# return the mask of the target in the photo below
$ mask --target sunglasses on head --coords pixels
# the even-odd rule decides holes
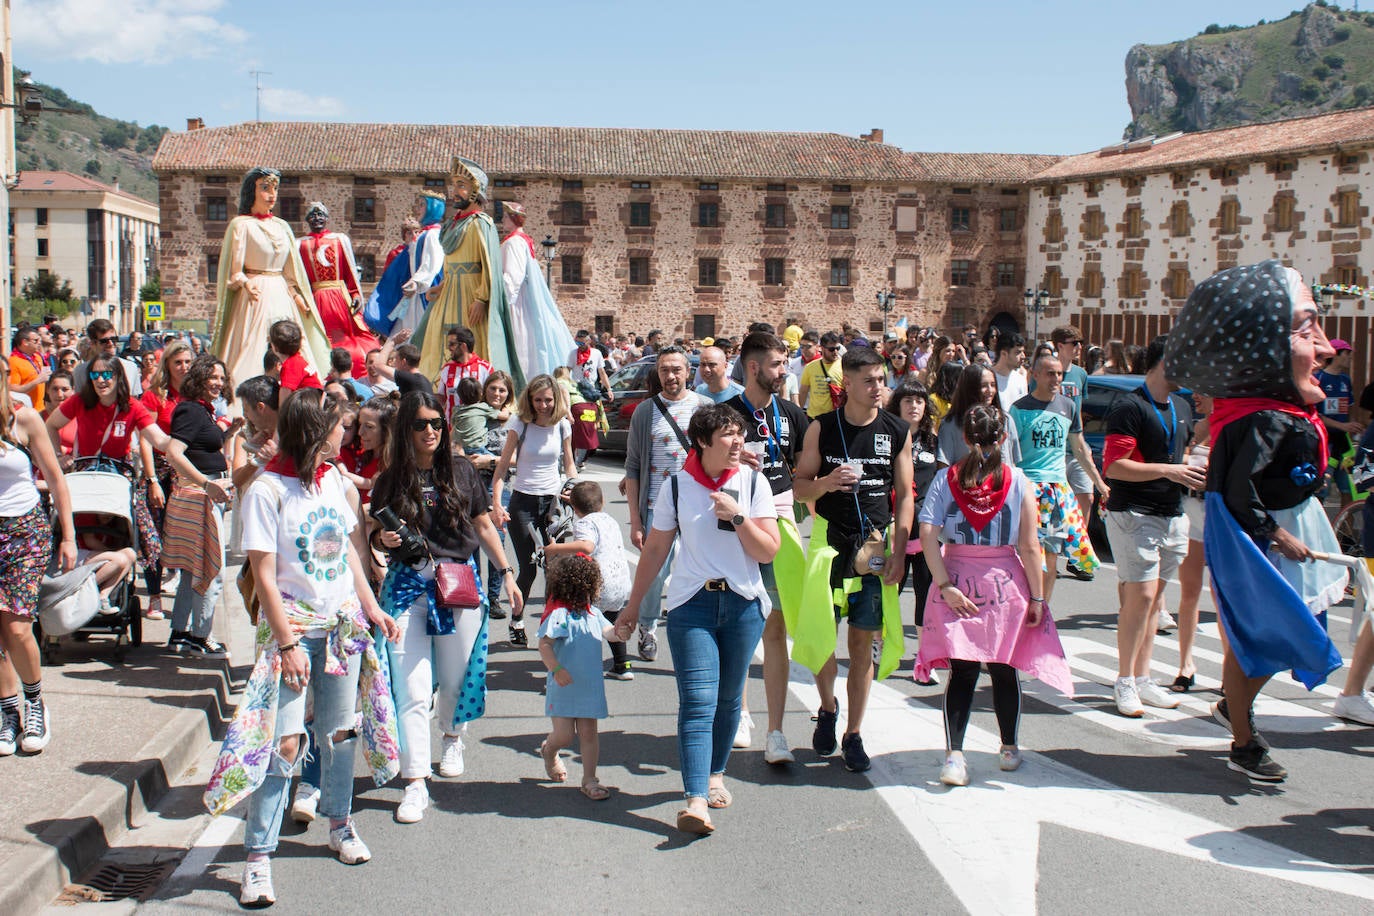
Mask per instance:
[[[445,420],[441,417],[426,418],[416,418],[411,421],[410,426],[412,431],[417,432],[424,431],[427,427],[436,431],[441,431],[445,425]]]
[[[112,381],[115,373],[111,370],[96,370],[88,373],[92,381]]]

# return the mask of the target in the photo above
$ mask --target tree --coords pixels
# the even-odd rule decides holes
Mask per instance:
[[[22,296],[27,299],[52,300],[70,301],[74,294],[70,281],[61,279],[59,275],[51,273],[45,273],[34,277],[26,278],[22,285]]]
[[[101,163],[95,159],[89,159],[86,163],[83,170],[88,174],[94,176],[99,176],[101,172]]]
[[[160,272],[154,271],[140,288],[139,292],[140,302],[159,301],[162,297],[162,290],[160,278]]]

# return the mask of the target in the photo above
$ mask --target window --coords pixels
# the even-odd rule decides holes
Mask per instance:
[[[633,181],[629,183],[632,190],[649,190],[651,187],[651,182],[645,181]]]
[[[353,221],[358,222],[371,223],[376,221],[376,202],[374,197],[354,197],[353,202]]]
[[[580,180],[564,180],[562,183],[562,190],[567,191],[579,191],[583,190],[583,182]]]
[[[766,204],[765,215],[765,228],[786,228],[786,204],[776,203]]]
[[[1358,225],[1360,209],[1360,198],[1358,190],[1347,190],[1339,193],[1338,202],[1339,208],[1337,225],[1344,227],[1353,227]]]
[[[714,287],[719,285],[719,263],[717,258],[698,258],[698,285],[702,287]]]
[[[950,261],[950,286],[970,286],[970,261],[966,259],[956,259]]]
[[[1172,187],[1175,189],[1186,189],[1190,183],[1191,173],[1183,172],[1176,172],[1171,174]]]
[[[1002,208],[999,212],[999,232],[1014,232],[1017,228],[1017,210],[1014,208]]]
[[[842,193],[846,194],[851,192],[851,186],[847,184],[834,184],[832,187],[832,192],[837,194]]]
[[[355,176],[354,181],[355,186],[371,186],[375,185],[375,179],[371,177]]]
[[[374,254],[357,254],[356,259],[359,274],[358,281],[361,283],[376,283],[376,259]]]
[[[638,256],[629,258],[629,284],[638,286],[650,284],[649,263],[649,257]]]
[[[1104,223],[1102,211],[1097,208],[1086,210],[1084,218],[1084,229],[1085,237],[1089,240],[1100,240],[1104,233]]]
[[[218,196],[207,198],[206,205],[206,220],[214,222],[228,220],[228,197]]]
[[[699,190],[704,191],[719,191],[719,184],[715,182],[699,182]]]
[[[1274,203],[1274,230],[1279,231],[1290,231],[1294,228],[1295,220],[1295,197],[1288,195],[1276,197]]]
[[[766,187],[766,191],[770,193],[785,193],[787,189],[786,184],[768,184]]]
[[[1341,265],[1336,268],[1337,278],[1337,283],[1342,285],[1351,286],[1355,286],[1359,285],[1358,267],[1355,265]]]
[[[1222,201],[1219,214],[1220,232],[1231,234],[1238,232],[1239,210],[1239,201],[1232,199]]]
[[[36,240],[37,244],[37,256],[41,258],[43,257],[47,257],[49,253],[49,240],[45,238],[39,238]]]
[[[907,257],[903,258],[899,257],[895,262],[895,271],[894,286],[898,289],[915,289],[917,285],[917,262],[915,258]]]
[[[785,261],[781,258],[766,258],[764,264],[764,282],[768,285],[782,285],[785,281]]]
[[[905,205],[899,205],[896,209],[896,232],[917,232],[918,220],[917,216],[918,212],[917,206]]]
[[[48,208],[36,208],[36,226],[48,226]]]
[[[1358,170],[1360,159],[1359,155],[1343,155],[1339,157],[1339,167],[1341,172],[1352,172]]]
[[[1091,197],[1098,197],[1103,187],[1103,182],[1100,180],[1088,180],[1085,185],[1086,196]]]
[[[703,202],[698,204],[698,227],[715,227],[719,226],[719,205],[716,203]]]
[[[1185,268],[1176,267],[1170,269],[1168,277],[1168,292],[1171,299],[1186,299],[1189,291],[1189,271]]]
[[[278,215],[284,220],[290,223],[297,223],[301,218],[301,198],[295,197],[284,197],[279,199],[278,204]]]
[[[219,269],[220,255],[218,251],[206,254],[207,282],[213,284],[217,283]]]
[[[1170,213],[1170,234],[1174,237],[1182,237],[1189,235],[1190,219],[1188,204],[1183,201],[1178,201],[1172,205]]]
[[[603,334],[615,334],[615,329],[614,324],[615,320],[613,315],[602,314],[594,316],[594,328],[598,337]]]
[[[693,328],[693,336],[699,340],[706,337],[712,337],[716,336],[716,317],[712,314],[694,314],[692,326]]]
[[[561,279],[564,284],[583,284],[582,256],[578,255],[571,255],[563,254],[561,258]]]
[[[996,269],[997,285],[1000,287],[1010,287],[1016,285],[1016,262],[1004,261],[997,263]]]
[[[950,231],[971,231],[971,226],[970,209],[966,207],[952,207],[950,211]]]
[[[972,195],[972,189],[965,187],[957,187],[952,189],[952,194],[957,195]]]
[[[1143,275],[1140,268],[1132,266],[1126,268],[1123,273],[1121,294],[1128,298],[1140,298],[1143,294]]]
[[[1060,268],[1056,267],[1048,267],[1046,271],[1043,285],[1052,298],[1058,298],[1063,295],[1064,279]]]
[[[445,191],[447,186],[445,178],[428,177],[423,180],[423,188]],[[515,185],[514,180],[508,179],[500,179],[495,182],[496,187],[511,187]]]
[[[524,181],[516,179],[495,179],[492,185],[496,188],[514,188],[525,185]],[[426,187],[432,187],[429,184],[430,179],[426,179]],[[436,187],[443,187],[442,183]]]
[[[1083,293],[1086,298],[1101,298],[1103,291],[1103,275],[1099,269],[1095,268],[1090,268],[1084,271],[1083,280]]]
[[[1046,242],[1051,243],[1058,243],[1064,238],[1062,211],[1054,210],[1049,213],[1046,219],[1044,229],[1044,234]]]
[[[629,224],[633,227],[649,227],[651,224],[651,204],[648,202],[630,202]]]
[[[561,225],[582,225],[584,220],[583,205],[581,201],[561,201]]]
[[[1143,234],[1143,208],[1137,205],[1134,205],[1127,208],[1125,216],[1125,236],[1128,238],[1140,238]]]
[[[227,176],[208,176],[206,179],[206,183],[212,185],[227,185]]]
[[[830,268],[829,285],[833,287],[847,287],[851,285],[850,270],[850,261],[846,258],[832,258],[830,262]]]
[[[299,176],[283,176],[280,180],[280,186],[285,187],[298,187],[300,182]],[[443,186],[441,178],[441,187]]]

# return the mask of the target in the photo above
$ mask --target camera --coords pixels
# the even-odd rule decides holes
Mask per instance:
[[[429,559],[429,551],[423,538],[409,529],[390,507],[383,507],[372,511],[372,517],[378,521],[385,530],[397,534],[401,539],[401,543],[396,547],[391,549],[392,556],[399,561],[412,566],[419,565]]]

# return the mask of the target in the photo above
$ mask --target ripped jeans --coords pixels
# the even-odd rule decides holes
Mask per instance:
[[[319,814],[334,820],[347,819],[351,813],[355,757],[358,738],[355,731],[355,712],[361,655],[349,656],[347,674],[336,676],[325,673],[326,636],[301,638],[299,651],[305,652],[309,662],[309,694],[313,701],[313,738],[321,769]],[[291,778],[308,749],[304,740],[307,694],[290,689],[282,682],[275,730],[276,740],[295,735],[300,737],[295,761],[288,761],[276,754],[262,785],[249,797],[243,846],[248,854],[270,854],[276,850],[283,816],[289,799]],[[350,734],[345,740],[335,742],[332,737],[341,731]]]

